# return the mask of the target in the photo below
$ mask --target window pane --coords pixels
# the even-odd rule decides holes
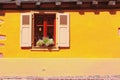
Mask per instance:
[[[36,22],[34,22],[38,25],[43,25],[43,17],[39,16],[36,16]]]
[[[35,31],[34,41],[35,39],[34,43],[35,42],[34,44],[36,45],[36,43],[38,40],[43,38],[43,28],[44,30],[43,26],[39,27],[41,26],[36,26]]]
[[[52,17],[48,17],[47,20],[47,25],[54,25],[54,18]]]
[[[47,35],[49,38],[53,38],[54,40],[54,27],[53,26],[49,26],[48,28],[47,26]]]

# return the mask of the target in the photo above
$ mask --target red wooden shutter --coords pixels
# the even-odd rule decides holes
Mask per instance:
[[[70,33],[69,28],[69,14],[67,13],[59,13],[57,14],[58,20],[58,46],[61,47],[69,47],[69,41],[70,43],[69,38],[69,31]]]
[[[32,24],[32,20],[31,13],[21,13],[21,44],[20,42],[22,48],[23,47],[31,47],[31,38],[32,34],[31,36],[32,31],[31,33],[32,26],[31,22]]]

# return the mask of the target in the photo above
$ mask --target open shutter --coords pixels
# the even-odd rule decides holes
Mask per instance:
[[[70,33],[69,28],[69,14],[67,13],[59,13],[57,14],[58,20],[58,46],[61,47],[69,47],[69,41],[70,43],[69,38],[69,31]]]
[[[23,47],[31,47],[31,38],[32,34],[31,36],[32,31],[31,33],[32,23],[31,25],[32,20],[31,13],[21,13],[21,21],[20,19],[21,23],[20,22],[21,26],[21,44],[20,42],[22,48]]]

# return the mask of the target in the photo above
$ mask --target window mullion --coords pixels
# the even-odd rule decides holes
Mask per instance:
[[[45,16],[44,19],[44,37],[47,37],[47,21]]]

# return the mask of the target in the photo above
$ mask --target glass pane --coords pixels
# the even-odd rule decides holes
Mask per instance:
[[[54,25],[54,18],[52,17],[48,17],[47,20],[47,25]]]
[[[40,26],[36,26],[35,29],[35,35],[34,40],[35,44],[34,42],[35,46],[37,41],[38,41],[38,40],[43,38],[43,28],[44,30],[43,26],[39,27]]]
[[[39,16],[36,16],[36,22],[34,22],[38,25],[43,25],[43,17]]]
[[[54,39],[54,27],[52,25],[51,27],[47,27],[47,36],[50,38]]]

